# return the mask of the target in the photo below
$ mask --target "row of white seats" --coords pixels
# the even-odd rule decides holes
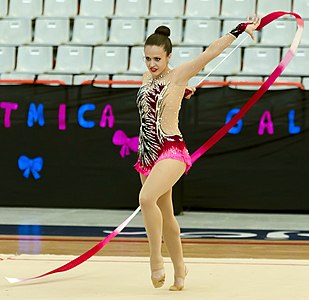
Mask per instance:
[[[142,45],[148,35],[154,32],[155,28],[161,25],[166,25],[172,30],[171,39],[173,44],[200,45],[208,45],[223,34],[227,33],[238,24],[242,20],[210,20],[190,19],[186,20],[176,19],[126,19],[120,18],[112,19],[109,27],[107,18],[79,17],[74,18],[73,31],[70,30],[70,20],[67,18],[36,18],[34,29],[32,29],[32,20],[23,18],[5,19],[0,20],[0,45],[19,45],[32,43],[50,45],[56,45],[65,44],[71,42],[76,44],[93,45],[99,45],[108,43],[122,45]],[[267,45],[282,46],[286,46],[290,44],[296,31],[296,25],[294,21],[288,20],[277,20],[262,29],[260,33],[256,32],[257,42]],[[305,23],[305,29],[301,45],[309,45],[309,19]],[[251,39],[247,39],[245,46],[255,43]]]
[[[57,53],[53,52],[53,47],[47,46],[20,46],[17,50],[17,61],[16,59],[16,47],[0,47],[0,73],[21,72],[35,74],[53,72],[71,74],[82,74],[87,73],[98,74],[143,73],[146,69],[143,59],[143,47],[120,47],[98,46],[94,47],[84,46],[70,46],[64,45],[57,48]],[[242,54],[242,49],[238,48],[234,52],[232,58],[227,60],[214,71],[214,74],[224,75],[239,74],[264,75],[270,74],[271,72],[278,64],[283,55],[287,52],[288,48],[271,48],[247,47]],[[309,48],[299,48],[296,53],[295,57],[284,72],[284,74],[299,76],[309,76]],[[203,47],[174,47],[172,57],[170,62],[171,67],[175,67],[194,58],[203,51]],[[204,68],[203,73],[206,73],[213,69],[215,65],[230,53],[235,48],[228,48],[213,60]]]
[[[72,85],[91,84],[97,87],[101,87],[105,88],[109,87],[116,88],[137,88],[141,85],[138,83],[129,84],[129,81],[137,81],[141,82],[141,76],[139,75],[124,74],[118,75],[80,75],[58,74],[40,74],[36,75],[32,74],[14,73],[9,73],[5,74],[0,74],[0,85],[15,84],[21,84],[27,81],[36,82],[38,79],[40,83],[51,85],[60,85],[58,84]],[[213,84],[213,82],[240,82],[253,83],[265,81],[268,77],[258,76],[211,76],[204,80],[210,83],[201,87],[204,88],[211,88],[221,86],[217,84]],[[281,76],[275,81],[283,84],[284,85],[274,85],[270,87],[270,90],[286,89],[299,87],[299,84],[302,84],[306,90],[309,90],[309,77]],[[235,83],[229,87],[250,90],[257,90],[260,85],[253,84],[241,85]],[[188,84],[190,86],[197,86],[204,78],[202,75],[197,75],[190,80]],[[118,82],[110,84],[106,82],[108,80],[113,80]],[[298,85],[288,85],[283,83],[290,83],[292,82]]]
[[[219,16],[226,17],[243,17],[256,13],[262,16],[270,12],[278,10],[289,11],[295,11],[301,13],[304,17],[309,18],[309,2],[306,0],[282,0],[278,1],[262,0],[188,0],[117,0],[22,0],[1,0],[0,5],[0,17],[8,16],[21,17],[29,17],[34,18],[42,15],[46,16],[61,17],[74,17],[79,14],[83,16],[96,16],[100,17],[109,16],[132,16],[136,17],[140,16],[167,17],[180,17],[184,16],[191,17],[215,17]]]

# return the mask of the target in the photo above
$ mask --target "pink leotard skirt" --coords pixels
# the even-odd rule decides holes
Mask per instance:
[[[174,136],[168,136],[164,137],[164,140],[161,148],[158,152],[158,158],[149,165],[142,165],[139,158],[134,166],[137,171],[143,175],[148,176],[155,164],[160,161],[166,159],[172,159],[181,161],[186,164],[186,168],[185,173],[187,173],[192,165],[190,156],[183,139],[181,136],[176,135]]]

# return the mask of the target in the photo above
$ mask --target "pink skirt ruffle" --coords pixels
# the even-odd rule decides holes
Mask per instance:
[[[163,160],[166,159],[172,159],[181,161],[185,163],[186,164],[186,168],[185,173],[187,174],[192,165],[191,158],[189,153],[183,140],[180,136],[172,136],[174,137],[169,137],[165,140],[160,152],[158,158],[153,164],[149,166],[145,166],[141,164],[139,158],[138,160],[134,166],[136,170],[137,171],[142,174],[146,176],[148,176],[150,173],[152,169],[158,162]]]

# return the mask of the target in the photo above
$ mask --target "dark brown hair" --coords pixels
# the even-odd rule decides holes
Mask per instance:
[[[150,46],[162,46],[167,54],[168,56],[172,51],[172,44],[170,38],[169,39],[170,34],[170,30],[168,27],[164,26],[160,26],[155,30],[156,31],[152,34],[146,39],[145,46],[149,45]]]

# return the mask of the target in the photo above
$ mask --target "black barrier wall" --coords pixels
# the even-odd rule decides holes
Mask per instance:
[[[0,206],[112,208],[136,208],[138,204],[138,194],[140,187],[139,177],[133,167],[136,157],[133,145],[139,130],[139,119],[135,103],[136,89],[106,89],[89,86],[74,86],[58,87],[25,85],[23,86],[1,86],[0,102],[1,170],[1,195]],[[309,210],[308,192],[308,114],[309,92],[296,90],[269,91],[225,137],[194,164],[188,175],[184,175],[174,190],[175,206],[177,213],[183,209],[200,210],[211,209],[222,210],[305,211]],[[190,152],[195,150],[230,118],[252,95],[251,91],[234,90],[224,86],[224,88],[200,89],[191,100],[183,102],[180,119],[180,126]],[[116,136],[118,143],[112,142]]]

